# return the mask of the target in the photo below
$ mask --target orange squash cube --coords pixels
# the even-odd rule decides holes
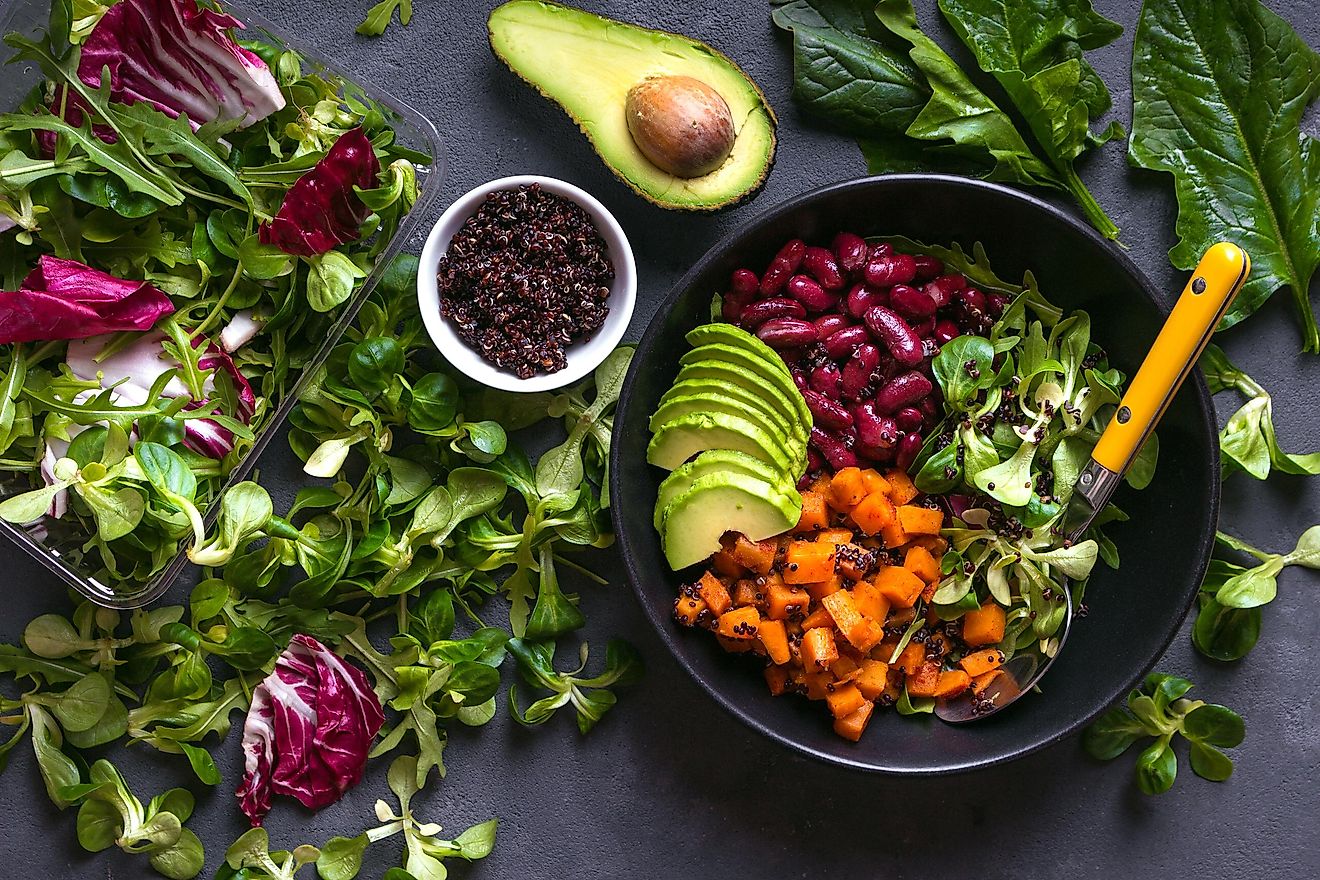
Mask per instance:
[[[921,665],[927,661],[924,646],[910,641],[900,654],[895,664],[908,675],[915,675]]]
[[[782,695],[786,691],[789,674],[787,667],[780,665],[766,666],[763,674],[770,692],[774,696]]]
[[[863,533],[870,535],[881,533],[884,527],[894,522],[896,518],[895,506],[890,498],[882,492],[873,492],[861,500],[851,511],[850,516],[852,520]]]
[[[759,643],[753,640],[738,638],[729,638],[721,634],[717,631],[715,635],[717,641],[727,653],[745,653],[752,652]]]
[[[847,544],[853,540],[853,532],[847,529],[839,528],[827,528],[816,534],[816,541],[820,543],[825,543],[834,545]]]
[[[891,469],[885,473],[885,478],[891,486],[889,494],[895,505],[904,505],[919,495],[919,491],[906,472],[899,469]]]
[[[909,673],[906,684],[909,695],[920,697],[936,697],[941,673],[938,663],[928,661],[921,664],[914,673]]]
[[[842,582],[839,576],[836,574],[823,581],[804,585],[804,588],[811,598],[818,601],[831,594],[837,592],[842,589]]]
[[[938,583],[942,576],[940,563],[926,547],[915,544],[908,547],[905,553],[903,567],[908,570],[928,584]]]
[[[991,600],[976,610],[967,612],[962,619],[962,638],[967,645],[975,647],[985,645],[997,644],[1003,640],[1006,626],[1006,613],[1003,607]]]
[[[768,574],[774,566],[777,544],[773,541],[752,542],[743,535],[738,535],[731,552],[734,560],[739,564],[751,571],[763,576]]]
[[[791,584],[817,583],[828,580],[834,573],[834,565],[835,549],[833,545],[804,541],[796,541],[789,545],[786,555],[786,563],[783,575],[785,582]]]
[[[697,596],[680,595],[675,601],[674,616],[676,621],[683,625],[691,627],[697,625],[703,613],[707,611],[707,606],[704,600]]]
[[[698,584],[698,595],[704,600],[711,613],[717,616],[724,614],[732,605],[732,600],[723,582],[710,572],[704,572]]]
[[[862,705],[851,714],[842,718],[836,718],[833,723],[833,728],[836,734],[848,740],[855,742],[859,741],[872,715],[874,708],[874,703],[865,700]]]
[[[878,660],[867,658],[861,661],[859,671],[854,682],[865,698],[869,700],[876,700],[884,691],[888,682],[888,665]]]
[[[860,666],[855,658],[841,650],[839,658],[831,664],[830,671],[838,681],[845,682],[852,680],[860,671]]]
[[[799,674],[794,678],[795,682],[804,688],[807,699],[814,701],[824,700],[829,694],[834,680],[832,674],[826,670],[817,672],[804,672]]]
[[[966,673],[973,678],[998,669],[1005,661],[1005,656],[1003,652],[995,648],[986,648],[966,655],[958,663]]]
[[[905,568],[894,566],[880,568],[872,579],[872,584],[890,601],[891,606],[903,608],[913,607],[926,585],[923,581]]]
[[[861,469],[855,466],[841,468],[835,473],[831,481],[828,502],[833,509],[842,513],[846,513],[859,503],[865,495]]]
[[[831,713],[836,719],[844,717],[859,709],[866,700],[854,683],[848,683],[841,686],[836,686],[826,698],[827,705]]]
[[[785,624],[780,620],[766,620],[759,621],[756,634],[773,664],[783,664],[788,662],[790,658],[790,652]]]
[[[967,673],[960,669],[940,671],[933,695],[940,698],[950,698],[959,695],[969,687],[971,680]]]
[[[828,526],[829,514],[825,494],[821,492],[809,491],[801,493],[802,503],[802,509],[799,520],[792,531],[799,534],[815,532]]]
[[[816,607],[802,622],[802,628],[804,631],[822,627],[832,628],[834,622],[828,611],[822,607]]]
[[[719,634],[729,639],[740,640],[752,640],[756,638],[759,624],[759,615],[756,609],[752,607],[741,607],[726,612],[719,616],[717,627]]]
[[[784,584],[781,579],[771,579],[766,589],[766,617],[775,620],[788,620],[805,614],[810,600],[806,590]]]
[[[861,581],[853,586],[852,591],[854,603],[860,613],[864,616],[878,623],[883,625],[890,610],[891,602],[875,585],[868,581]]]
[[[747,579],[741,579],[735,583],[731,596],[734,607],[757,606],[763,603],[764,595],[753,580]]]
[[[1000,676],[1001,672],[997,669],[971,678],[971,688],[975,694],[979,694],[992,684]]]
[[[939,535],[943,522],[943,512],[939,510],[920,506],[905,505],[897,508],[897,518],[904,531],[909,535]]]
[[[862,486],[865,495],[872,494],[878,492],[887,495],[890,493],[891,489],[889,482],[878,472],[873,469],[866,469],[861,472]]]
[[[803,634],[801,651],[804,667],[810,670],[822,671],[828,668],[839,656],[832,629],[828,627],[817,627],[805,631]]]

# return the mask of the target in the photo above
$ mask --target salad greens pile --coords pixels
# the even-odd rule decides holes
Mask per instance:
[[[1191,767],[1199,777],[1220,783],[1230,777],[1234,768],[1233,761],[1220,749],[1237,747],[1245,737],[1244,721],[1238,714],[1223,706],[1184,697],[1194,685],[1185,678],[1153,672],[1127,697],[1126,705],[1113,707],[1084,732],[1082,743],[1087,752],[1098,760],[1110,760],[1119,756],[1138,740],[1147,737],[1155,738],[1137,757],[1135,770],[1137,785],[1144,793],[1152,795],[1168,791],[1175,782],[1178,764],[1173,743],[1175,736],[1188,740]]]
[[[857,137],[870,171],[941,170],[1063,190],[1075,199],[1092,225],[1109,239],[1120,232],[1079,178],[1073,163],[1086,151],[1124,134],[1116,122],[1097,134],[1091,127],[1112,105],[1108,90],[1082,52],[1109,44],[1121,35],[1122,27],[1093,11],[1089,0],[1024,0],[1008,3],[985,0],[941,0],[939,9],[985,71],[993,75],[1027,124],[1026,133],[919,26],[910,0],[772,0],[774,24],[792,33],[795,96],[812,115]]]
[[[202,554],[202,515],[299,380],[417,198],[416,167],[432,160],[398,144],[391,114],[350,84],[311,68],[295,53],[263,43],[239,45],[228,34],[237,21],[186,0],[129,0],[72,22],[70,0],[54,0],[49,30],[38,39],[9,34],[15,60],[35,63],[47,79],[16,112],[0,115],[0,213],[14,229],[0,238],[0,283],[47,324],[59,318],[60,335],[28,337],[0,348],[0,464],[10,496],[0,506],[0,519],[22,526],[76,569],[110,587],[140,588],[171,563],[183,541]],[[72,289],[101,297],[109,284],[136,317],[130,296],[160,295],[165,316],[111,327],[57,311]],[[179,49],[206,60],[193,80],[167,57],[136,57],[143,27],[153,27],[161,53]],[[213,94],[209,82],[234,82],[231,91]]]
[[[1066,614],[1061,579],[1069,579],[1074,604],[1081,604],[1086,580],[1098,558],[1116,569],[1118,548],[1100,531],[1103,525],[1126,517],[1110,503],[1081,541],[1067,547],[1056,530],[1074,483],[1120,399],[1125,376],[1109,365],[1105,353],[1090,340],[1090,318],[1084,311],[1065,316],[1043,297],[1030,273],[1017,285],[994,276],[979,245],[970,257],[959,248],[932,247],[903,239],[889,239],[899,249],[936,255],[952,270],[962,272],[980,288],[1013,297],[989,338],[962,335],[944,345],[931,366],[944,397],[945,421],[931,433],[914,467],[914,482],[923,492],[949,496],[953,517],[944,534],[951,544],[942,561],[944,576],[931,604],[943,620],[992,600],[1007,608],[1008,626],[1001,646],[1007,654],[1031,650],[1051,657],[1058,649],[1057,634]],[[1152,436],[1125,477],[1134,488],[1143,488],[1153,477],[1159,442]]]

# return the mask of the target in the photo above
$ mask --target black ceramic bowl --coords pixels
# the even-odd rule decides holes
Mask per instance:
[[[1219,450],[1209,395],[1199,371],[1183,387],[1158,428],[1161,454],[1154,482],[1140,493],[1123,486],[1115,500],[1132,518],[1108,529],[1122,556],[1119,572],[1098,566],[1085,595],[1090,614],[1076,621],[1066,648],[1043,682],[1043,689],[990,718],[963,726],[947,725],[932,717],[904,718],[891,711],[877,713],[859,744],[835,736],[823,704],[770,696],[753,661],[724,652],[708,634],[681,628],[670,617],[680,580],[666,565],[651,518],[661,472],[646,463],[647,420],[676,374],[686,331],[708,319],[712,294],[725,290],[731,271],[744,265],[760,272],[784,241],[794,237],[826,245],[841,229],[867,235],[900,234],[929,243],[983,243],[996,274],[1009,280],[1033,270],[1044,294],[1066,310],[1086,309],[1093,319],[1092,339],[1108,350],[1112,362],[1131,377],[1162,324],[1172,292],[1157,292],[1124,254],[1078,220],[1039,200],[1002,186],[942,175],[893,175],[841,183],[793,199],[760,216],[708,252],[678,284],[660,308],[639,345],[617,409],[611,465],[614,526],[631,581],[648,616],[681,665],[724,707],[763,734],[812,756],[851,767],[897,774],[936,774],[986,766],[1025,755],[1079,729],[1138,682],[1167,648],[1194,598],[1209,560],[1219,502]]]

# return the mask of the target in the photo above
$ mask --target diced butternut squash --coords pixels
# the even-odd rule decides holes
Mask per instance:
[[[871,469],[867,469],[862,471],[861,475],[863,492],[867,495],[878,492],[887,495],[890,493],[891,489],[889,482],[875,470]]]
[[[760,646],[758,641],[741,638],[729,638],[721,634],[717,630],[716,635],[717,642],[723,647],[725,651],[732,653],[748,653],[753,651],[755,647]]]
[[[895,516],[894,520],[882,528],[880,534],[886,549],[896,549],[902,547],[909,541],[909,537]]]
[[[774,566],[777,544],[773,541],[752,542],[743,535],[739,535],[732,549],[732,555],[735,561],[749,570],[763,576],[768,574]]]
[[[879,624],[883,625],[890,610],[891,602],[875,585],[868,581],[861,581],[853,586],[852,591],[854,603],[861,614]]]
[[[859,467],[851,466],[840,469],[834,474],[830,487],[830,495],[827,500],[832,508],[842,513],[847,513],[861,501],[865,494],[863,487],[862,471]]]
[[[816,534],[816,542],[834,545],[847,544],[853,540],[854,535],[851,530],[840,528],[827,528]]]
[[[818,672],[804,672],[797,679],[797,683],[803,687],[807,698],[814,701],[824,700],[830,693],[830,689],[833,683],[833,675],[827,671]]]
[[[842,579],[836,574],[824,581],[817,583],[807,584],[803,587],[809,595],[811,599],[818,601],[829,595],[842,589]]]
[[[712,558],[712,568],[718,576],[734,579],[744,577],[747,573],[747,569],[736,561],[730,548],[726,547],[717,552]]]
[[[975,678],[985,673],[998,669],[1005,661],[1004,653],[996,648],[986,648],[966,655],[958,663],[968,675]]]
[[[855,605],[852,594],[844,589],[822,598],[821,603],[831,615],[837,628],[846,635],[853,626],[861,621],[862,617]]]
[[[712,613],[718,617],[728,611],[732,605],[732,600],[724,584],[715,576],[709,572],[704,572],[698,585],[698,593]]]
[[[822,627],[833,628],[833,618],[825,608],[821,607],[816,607],[802,622],[802,627],[804,631]]]
[[[848,683],[841,686],[836,686],[826,698],[826,702],[832,715],[837,719],[848,715],[860,708],[866,701],[854,683]]]
[[[884,475],[890,486],[889,494],[896,505],[905,505],[920,493],[906,472],[899,469],[891,469]]]
[[[809,601],[809,597],[805,590],[784,584],[781,579],[771,580],[767,587],[766,612],[767,617],[774,620],[786,620],[805,615]]]
[[[906,681],[907,692],[912,696],[923,697],[936,697],[941,673],[938,663],[928,661],[921,664],[914,673],[910,673]]]
[[[950,698],[959,695],[970,686],[970,678],[967,673],[960,669],[940,671],[933,696],[941,698]]]
[[[888,665],[878,660],[867,658],[861,662],[858,674],[853,680],[856,685],[866,699],[871,700],[877,699],[885,690],[888,678]]]
[[[730,639],[738,639],[751,640],[756,638],[759,622],[759,615],[755,607],[741,607],[726,612],[719,616],[717,629],[720,635]]]
[[[829,511],[825,496],[822,492],[809,491],[802,493],[802,509],[799,520],[793,531],[800,534],[810,533],[827,527],[829,520]]]
[[[864,617],[846,634],[846,638],[853,647],[862,652],[868,652],[884,639],[885,633],[882,624],[869,618]]]
[[[925,586],[924,582],[905,568],[894,566],[887,566],[879,569],[871,581],[890,602],[892,606],[905,608],[912,607],[920,596]]]
[[[836,550],[835,566],[837,571],[844,577],[853,582],[859,581],[868,575],[875,563],[873,555],[857,544],[847,543],[839,546]]]
[[[988,600],[986,604],[976,610],[967,612],[963,617],[962,634],[963,641],[970,646],[975,647],[985,645],[998,644],[1004,637],[1006,622],[1006,613],[1004,608],[992,600]]]
[[[810,670],[826,670],[839,656],[832,629],[828,627],[817,627],[805,631],[803,635],[801,653],[804,667]]]
[[[787,667],[780,665],[771,665],[764,668],[764,676],[768,687],[772,696],[777,696],[781,695],[786,691],[789,674]]]
[[[916,674],[920,666],[926,662],[926,655],[924,646],[911,641],[901,652],[896,665],[902,669],[908,676]]]
[[[915,608],[909,607],[893,607],[891,610],[885,624],[887,628],[905,628],[911,624],[916,618],[916,612]]]
[[[861,706],[851,714],[842,718],[836,718],[833,724],[833,729],[837,735],[854,742],[859,741],[869,721],[874,709],[874,702],[864,702]]]
[[[948,541],[943,537],[931,535],[914,535],[916,536],[909,536],[909,544],[924,547],[934,557],[938,559],[948,550]]]
[[[921,506],[905,505],[897,509],[898,521],[908,535],[938,535],[943,522],[943,512],[939,510]]]
[[[777,664],[783,664],[788,662],[791,656],[787,637],[787,631],[783,621],[763,619],[758,623],[757,635],[772,663]]]
[[[804,541],[796,541],[788,547],[783,575],[785,582],[791,584],[799,584],[816,583],[828,580],[834,573],[834,565],[835,549],[833,545]]]
[[[1000,676],[1001,672],[997,669],[974,677],[971,682],[971,687],[974,693],[979,694],[992,684]]]
[[[880,534],[884,528],[896,521],[895,506],[890,498],[882,492],[874,492],[864,497],[852,510],[850,516],[853,521],[861,531],[868,535]]]
[[[830,672],[835,676],[836,680],[844,682],[852,680],[860,670],[859,663],[851,656],[841,651],[838,659],[831,664],[830,668]]]
[[[741,579],[735,583],[731,596],[734,607],[756,606],[762,603],[765,597],[760,591],[756,583],[749,579]]]
[[[906,549],[903,567],[910,571],[927,584],[938,583],[942,575],[939,563],[926,547],[914,544]]]
[[[708,610],[705,601],[698,596],[689,596],[684,594],[679,596],[675,601],[674,617],[680,623],[689,627],[698,625],[703,613]]]

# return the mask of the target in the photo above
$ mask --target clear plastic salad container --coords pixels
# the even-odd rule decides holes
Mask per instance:
[[[224,488],[246,479],[266,446],[278,434],[310,376],[324,362],[383,275],[387,266],[402,250],[438,196],[444,169],[443,145],[434,124],[403,101],[348,74],[343,68],[318,56],[314,49],[287,35],[274,23],[238,3],[226,1],[216,4],[247,26],[238,34],[245,40],[258,40],[299,53],[308,69],[340,78],[358,94],[393,112],[390,121],[399,144],[433,158],[428,166],[416,163],[418,191],[416,202],[398,226],[391,240],[380,252],[371,272],[347,303],[315,357],[258,434],[252,447],[230,474]],[[48,517],[35,524],[20,527],[0,520],[0,530],[82,595],[99,604],[120,609],[140,607],[162,596],[189,563],[183,544],[170,564],[147,582],[134,586],[121,583],[112,587],[75,565],[46,543]],[[0,19],[0,35],[15,31],[33,37],[46,29],[50,10],[49,0],[15,0]],[[35,64],[27,62],[0,67],[0,111],[14,110],[43,76]],[[20,476],[6,472],[0,476],[0,498],[32,489]],[[205,522],[209,528],[217,518],[220,493],[205,512]],[[7,61],[14,51],[0,44],[0,61]]]

